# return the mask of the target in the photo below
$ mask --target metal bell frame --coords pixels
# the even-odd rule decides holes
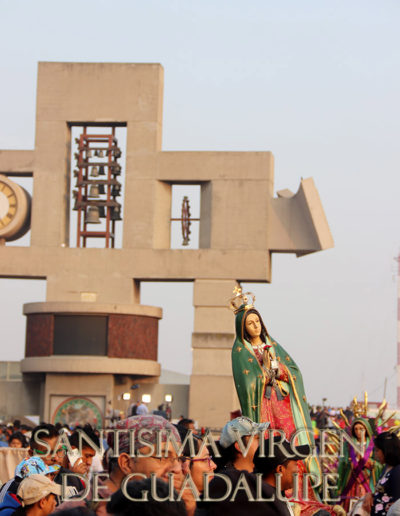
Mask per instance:
[[[121,174],[121,165],[116,161],[122,154],[115,136],[115,127],[110,127],[110,134],[89,134],[85,125],[82,134],[75,140],[78,145],[78,152],[74,155],[77,162],[77,168],[74,172],[77,190],[73,191],[74,204],[73,209],[77,211],[77,247],[86,247],[88,238],[104,238],[106,248],[115,248],[115,223],[121,220],[121,205],[115,200],[116,196],[121,194],[121,185],[115,177]],[[102,223],[101,219],[105,220],[105,230],[101,231],[90,230],[90,225]],[[100,162],[97,158],[107,158],[107,161]],[[96,179],[103,175],[102,179]]]

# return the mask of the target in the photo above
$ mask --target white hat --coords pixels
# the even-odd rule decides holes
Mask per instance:
[[[23,479],[18,488],[17,495],[21,498],[23,506],[31,505],[51,494],[57,495],[61,496],[62,492],[61,486],[50,480],[47,476],[40,474],[33,474]]]

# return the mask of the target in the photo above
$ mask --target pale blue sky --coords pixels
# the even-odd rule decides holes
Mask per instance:
[[[384,378],[388,376],[388,399],[395,402],[396,326],[396,292],[394,255],[398,254],[400,209],[399,197],[400,119],[400,1],[367,1],[245,1],[94,0],[44,1],[0,0],[2,58],[0,62],[0,148],[33,148],[37,61],[90,61],[161,62],[165,70],[163,150],[271,150],[275,156],[275,188],[297,190],[300,177],[314,176],[335,241],[335,249],[298,259],[289,255],[274,255],[272,285],[248,285],[257,295],[258,305],[271,332],[301,365],[309,401],[318,402],[325,395],[330,403],[345,403],[366,387],[372,400],[382,398]],[[145,285],[141,302],[163,306],[164,314],[160,334],[160,360],[166,368],[189,373],[191,368],[190,336],[192,320],[191,285]],[[0,280],[1,360],[22,358],[24,342],[24,320],[21,315],[22,303],[44,299],[44,283]],[[181,332],[175,329],[182,319],[187,322]]]

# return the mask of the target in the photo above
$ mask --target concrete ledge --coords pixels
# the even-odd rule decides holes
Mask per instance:
[[[3,173],[8,176],[23,176],[28,177],[33,175],[34,155],[36,151],[30,150],[0,150],[0,173]]]
[[[21,371],[24,373],[61,373],[65,374],[72,373],[103,374],[119,374],[130,375],[159,376],[161,372],[161,368],[159,363],[151,360],[111,358],[98,356],[82,356],[78,355],[74,356],[53,356],[47,357],[34,357],[26,358],[21,361]]]
[[[59,263],[68,263],[70,270],[92,271],[94,262],[96,266],[96,275],[110,276],[111,271],[118,271],[119,276],[136,279],[140,281],[150,281],[155,280],[176,281],[200,279],[237,280],[243,282],[269,282],[271,277],[270,264],[270,254],[267,248],[255,251],[247,249],[239,250],[191,249],[187,250],[173,249],[103,249],[52,247],[44,247],[34,246],[28,247],[10,246],[0,246],[0,277],[7,278],[45,278],[49,276],[59,274]]]
[[[235,333],[210,333],[192,332],[192,348],[208,348],[227,349],[231,349],[233,345],[235,338]]]
[[[245,173],[246,180],[270,180],[273,184],[273,168],[274,160],[271,151],[248,152],[222,151],[164,151],[157,154],[158,166],[158,170],[157,179],[165,181],[175,182],[193,180],[194,176],[197,183],[202,181],[242,179]]]
[[[162,308],[144,305],[100,304],[85,302],[37,302],[35,303],[28,303],[23,305],[23,311],[24,315],[41,313],[74,314],[118,314],[137,315],[151,317],[162,319]]]

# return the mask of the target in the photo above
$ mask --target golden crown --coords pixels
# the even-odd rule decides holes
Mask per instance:
[[[368,409],[368,396],[366,390],[364,393],[364,400],[360,402],[358,401],[357,397],[354,397],[352,402],[351,404],[354,416],[355,417],[367,417]]]
[[[255,299],[256,299],[254,294],[250,292],[243,293],[241,287],[235,287],[233,291],[234,297],[230,301],[229,307],[236,315],[240,311],[244,310],[246,311],[254,307]],[[251,299],[251,303],[249,303],[249,298]]]

